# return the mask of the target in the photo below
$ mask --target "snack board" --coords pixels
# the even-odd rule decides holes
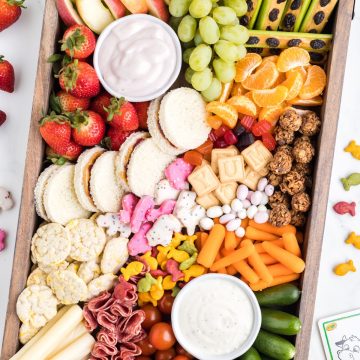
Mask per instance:
[[[27,234],[36,232],[36,220],[33,208],[33,190],[41,167],[41,163],[44,151],[44,146],[38,131],[37,123],[43,108],[47,108],[47,98],[50,91],[49,82],[51,71],[50,67],[45,61],[54,51],[58,21],[56,8],[52,2],[48,1],[46,5],[46,9],[41,51],[39,61],[39,68],[37,80],[38,85],[34,100],[33,117],[30,131],[29,144],[32,150],[28,157],[26,174],[35,174],[34,177],[25,177],[24,189],[15,261],[13,270],[12,287],[10,295],[8,318],[4,338],[3,355],[5,360],[14,354],[17,345],[18,321],[14,309],[18,294],[23,290],[27,275],[24,271],[24,264],[30,265],[29,255],[30,251],[30,245]],[[323,125],[320,141],[321,143],[318,153],[316,174],[321,172],[321,180],[315,179],[315,185],[313,191],[313,213],[324,214],[326,206],[326,198],[320,195],[328,181],[329,176],[324,176],[329,169],[325,166],[332,158],[331,152],[327,151],[326,140],[335,138],[338,104],[337,100],[338,84],[342,82],[344,59],[346,52],[346,47],[348,32],[339,33],[335,31],[334,46],[328,71],[328,88],[322,115],[327,118]],[[308,295],[301,300],[300,309],[300,316],[303,322],[303,331],[297,338],[297,358],[306,359],[312,319],[313,303],[310,290],[315,294],[314,278],[312,269],[316,269],[320,249],[322,230],[321,226],[315,223],[315,219],[310,217],[305,238],[305,248],[309,251],[305,259],[307,263],[307,269],[304,275],[303,289]],[[341,23],[344,28],[349,29],[351,5],[340,1],[336,29]],[[250,153],[248,161],[253,161]]]

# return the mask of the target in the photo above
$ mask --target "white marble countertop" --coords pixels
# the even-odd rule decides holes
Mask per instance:
[[[354,159],[342,150],[350,140],[355,139],[360,143],[359,96],[360,72],[358,69],[360,56],[359,38],[360,34],[360,3],[357,2],[357,11],[352,26],[343,93],[332,175],[327,218],[326,223],[318,286],[313,330],[309,360],[320,360],[325,358],[317,327],[317,320],[327,316],[359,308],[360,290],[360,252],[353,247],[344,243],[349,232],[354,231],[360,234],[360,208],[354,218],[333,214],[332,205],[339,200],[354,201],[360,206],[360,187],[354,188],[349,192],[344,191],[339,179],[353,172],[360,172],[360,161]],[[0,228],[4,228],[8,233],[6,250],[0,253],[0,339],[3,334],[11,272],[23,178],[23,173],[37,62],[44,4],[42,0],[27,1],[27,8],[14,26],[0,33],[0,51],[14,66],[16,74],[16,86],[14,94],[0,93],[0,109],[7,113],[9,119],[0,129],[0,185],[10,189],[17,204],[11,211],[0,213]],[[332,266],[352,258],[359,268],[359,272],[350,274],[344,278],[333,276]]]

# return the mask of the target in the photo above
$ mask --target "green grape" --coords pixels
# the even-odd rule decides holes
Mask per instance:
[[[187,16],[184,16],[180,23],[177,31],[179,39],[183,42],[188,42],[194,39],[197,27],[197,23],[195,19],[189,15],[185,15]]]
[[[195,71],[191,79],[191,83],[194,88],[198,91],[203,91],[207,89],[210,85],[212,81],[213,77],[212,71],[209,68],[205,68],[205,69],[199,72]]]
[[[170,1],[169,10],[170,14],[175,17],[181,17],[187,14],[188,12],[191,1],[192,0],[172,0]]]
[[[240,21],[238,17],[236,17],[234,21],[230,24],[228,25],[239,25],[240,23]]]
[[[198,28],[197,30],[194,38],[194,42],[196,46],[197,46],[204,43],[204,42],[200,34],[200,32]]]
[[[194,49],[195,48],[190,48],[186,49],[183,53],[183,59],[184,63],[189,64],[189,59],[191,54]]]
[[[227,62],[234,62],[238,60],[239,52],[237,45],[231,42],[224,40],[220,40],[214,45],[214,49],[217,55],[222,59]]]
[[[221,28],[221,33],[220,37],[221,39],[230,41],[236,44],[244,44],[248,41],[249,37],[249,33],[246,27],[245,27],[241,25],[226,25]]]
[[[247,53],[247,51],[244,45],[237,45],[238,52],[238,56],[236,60],[239,60],[245,57]]]
[[[214,44],[219,40],[220,36],[220,30],[217,24],[214,19],[208,16],[206,16],[201,19],[199,23],[199,30],[201,37],[205,43],[210,44]]]
[[[200,44],[193,50],[190,56],[189,60],[189,64],[191,68],[195,71],[203,71],[209,64],[211,60],[212,56],[212,50],[210,46],[204,44]]]
[[[221,82],[226,83],[232,81],[235,77],[236,72],[235,65],[234,63],[230,63],[218,58],[213,60],[213,66],[216,76]]]
[[[195,18],[201,18],[208,15],[212,9],[212,1],[210,0],[192,0],[191,5],[190,3],[189,9],[190,15],[194,17]]]
[[[237,16],[240,17],[244,15],[245,15],[248,10],[247,2],[244,0],[224,0],[225,7],[226,6],[227,6],[231,8],[235,11]]]
[[[190,84],[191,84],[191,80],[194,73],[195,73],[194,70],[193,70],[189,67],[188,67],[185,72],[185,80]]]
[[[171,16],[169,20],[169,25],[172,27],[175,32],[177,32],[178,27],[182,19],[182,17],[177,17]]]
[[[222,90],[222,85],[220,81],[217,78],[213,77],[212,81],[209,87],[203,91],[201,93],[205,100],[205,101],[210,102],[215,100],[219,98],[221,94]]]
[[[237,17],[235,11],[231,8],[224,6],[219,6],[213,10],[213,17],[215,21],[219,24],[224,25],[231,25],[235,21]]]

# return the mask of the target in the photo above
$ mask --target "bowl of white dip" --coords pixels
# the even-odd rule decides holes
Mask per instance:
[[[261,323],[261,314],[259,305],[251,289],[239,279],[233,276],[221,274],[206,274],[193,280],[184,287],[176,297],[173,306],[171,316],[172,325],[176,339],[188,352],[198,359],[203,360],[233,360],[245,353],[251,346],[257,337]]]
[[[156,17],[144,14],[132,14],[119,19],[113,22],[104,29],[97,41],[94,57],[94,67],[101,83],[106,90],[112,95],[119,98],[124,97],[128,100],[134,102],[148,101],[156,98],[165,93],[176,80],[181,70],[182,56],[180,41],[172,28],[167,24]]]

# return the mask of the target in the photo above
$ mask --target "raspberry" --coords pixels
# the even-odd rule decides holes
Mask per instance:
[[[240,122],[243,127],[248,131],[250,132],[252,127],[254,124],[256,120],[254,117],[250,116],[244,116],[241,120]]]
[[[265,145],[267,149],[271,151],[275,149],[276,145],[276,142],[274,138],[271,133],[266,133],[262,135],[262,141],[264,145]]]
[[[267,121],[266,120],[262,120],[253,125],[253,126],[251,130],[254,135],[258,137],[263,135],[269,132],[271,128],[271,124]]]

